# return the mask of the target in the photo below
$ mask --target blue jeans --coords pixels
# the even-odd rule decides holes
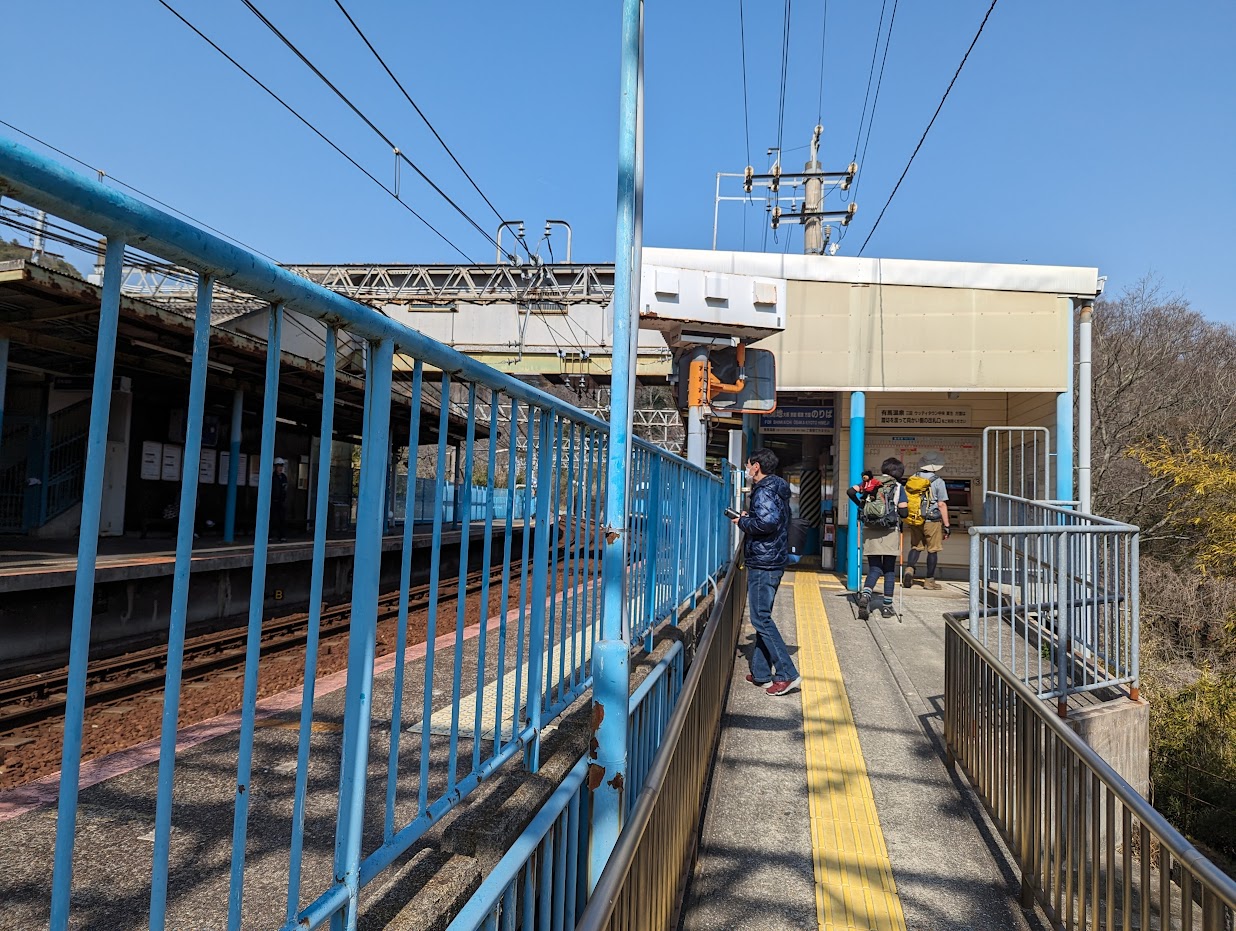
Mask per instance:
[[[792,681],[798,678],[798,673],[790,657],[786,644],[772,617],[772,610],[776,593],[785,570],[748,569],[747,592],[747,603],[749,616],[756,633],[751,656],[750,666],[753,679],[759,683],[774,679],[778,681]]]

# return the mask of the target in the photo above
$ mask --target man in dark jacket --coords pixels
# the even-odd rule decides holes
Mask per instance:
[[[733,521],[745,535],[744,560],[748,575],[748,613],[756,633],[747,680],[760,687],[767,685],[768,694],[779,697],[788,694],[800,687],[801,679],[790,657],[785,642],[772,617],[773,604],[788,558],[788,540],[790,517],[790,488],[785,480],[774,474],[780,462],[772,450],[762,449],[752,453],[747,462],[746,473],[753,486],[750,510]]]

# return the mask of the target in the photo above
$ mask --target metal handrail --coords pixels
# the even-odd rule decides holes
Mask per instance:
[[[594,889],[588,905],[576,926],[576,931],[598,931],[608,928],[623,895],[667,787],[682,739],[694,714],[698,713],[697,696],[715,658],[724,654],[732,658],[732,638],[736,638],[743,607],[731,594],[741,571],[732,567],[720,587],[707,627],[685,680],[676,707],[662,737],[661,746],[646,778],[643,790]],[[641,928],[667,928],[674,912],[686,859],[676,848],[657,852],[663,863],[680,869],[652,877],[653,888],[641,888],[640,914],[636,917]],[[675,831],[676,844],[691,845],[704,799],[697,796],[690,830]],[[694,743],[703,749],[710,764],[714,742],[696,736]],[[715,724],[719,725],[723,703],[717,703]],[[658,842],[665,840],[658,831]],[[721,678],[728,684],[728,674]]]
[[[1192,927],[1193,883],[1201,884],[1202,931],[1225,931],[1236,914],[1236,881],[1207,859],[1088,744],[1044,704],[1030,687],[1010,674],[1002,662],[966,629],[967,612],[946,613],[945,738],[950,760],[962,766],[1005,836],[1021,870],[1023,906],[1037,899],[1064,928],[1084,927],[1087,907],[1092,911],[1092,927],[1100,926],[1099,916],[1106,915],[1110,929],[1117,909],[1121,910],[1127,930],[1133,908],[1140,908],[1143,928],[1148,928],[1153,896],[1157,895],[1160,914],[1171,910],[1173,864],[1181,869],[1180,908],[1187,927]],[[995,676],[967,669],[960,647],[970,650]],[[1159,882],[1156,890],[1150,879],[1153,841],[1158,843]],[[1140,865],[1135,875],[1131,859],[1135,824],[1140,836]],[[1107,792],[1107,818],[1104,824],[1100,795]],[[1115,876],[1118,868],[1122,879],[1117,890]],[[1116,834],[1124,839],[1117,851]],[[1140,891],[1135,902],[1134,880]]]
[[[97,181],[82,176],[48,160],[18,143],[0,136],[0,193],[117,239],[139,245],[142,250],[284,308],[334,325],[345,324],[352,333],[373,341],[390,340],[401,349],[448,374],[501,391],[524,402],[565,415],[580,424],[606,431],[609,424],[545,392],[469,357],[365,305],[316,284],[264,258]],[[633,438],[634,445],[651,450],[705,476],[709,472],[640,438]]]

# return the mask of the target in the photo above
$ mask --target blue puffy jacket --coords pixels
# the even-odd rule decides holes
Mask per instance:
[[[771,475],[762,479],[754,487],[749,514],[738,519],[738,526],[745,533],[744,560],[747,568],[776,570],[785,568],[788,560],[788,537],[790,518],[789,502],[791,495],[789,484],[779,476]]]

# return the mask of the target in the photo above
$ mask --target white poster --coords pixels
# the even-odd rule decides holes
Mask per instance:
[[[144,480],[159,480],[161,476],[163,449],[163,444],[158,442],[144,441],[142,445],[142,454],[140,478]]]
[[[164,444],[162,448],[162,457],[161,476],[162,480],[176,482],[181,480],[183,447],[168,444]]]
[[[218,462],[217,483],[223,485],[228,484],[228,474],[230,462],[230,451],[224,450],[219,452],[218,457]]]
[[[969,408],[953,405],[936,407],[892,405],[880,405],[877,409],[875,426],[888,427],[946,427],[969,426],[971,422],[971,412]]]
[[[200,484],[211,484],[215,482],[216,476],[216,454],[214,450],[210,449],[203,449],[200,453],[198,479]]]
[[[260,456],[254,455],[248,459],[248,485],[251,487],[258,487],[260,480]]]

